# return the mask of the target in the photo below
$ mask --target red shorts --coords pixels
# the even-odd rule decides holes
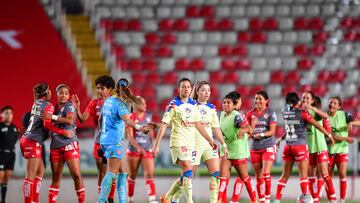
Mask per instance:
[[[243,158],[245,159],[228,159],[231,161],[231,165],[233,166],[237,166],[243,164],[247,164],[248,162],[248,158]]]
[[[103,157],[103,152],[100,144],[98,143],[94,143],[93,148],[93,156],[95,160],[100,159],[104,158]]]
[[[37,142],[33,140],[22,137],[20,141],[20,147],[22,154],[25,159],[34,158],[42,159],[42,145]]]
[[[309,157],[308,148],[306,144],[302,145],[295,145],[293,146],[285,145],[282,157],[284,161],[304,161],[309,159]]]
[[[342,153],[340,154],[330,154],[329,157],[329,164],[330,166],[334,166],[335,164],[339,164],[344,162],[347,163],[349,159],[349,155],[346,153]]]
[[[73,159],[80,159],[80,149],[77,141],[72,143],[66,146],[60,148],[52,149],[50,151],[50,161],[53,162],[62,162]]]
[[[251,163],[258,163],[264,161],[275,161],[275,154],[276,152],[275,147],[269,147],[264,149],[258,150],[251,150],[250,153],[250,157]]]
[[[147,159],[152,159],[154,158],[152,152],[153,151],[146,151],[146,153],[147,154],[143,155],[140,153],[136,151],[133,151],[127,150],[126,155],[129,156],[142,158]]]
[[[315,167],[318,163],[329,162],[329,155],[327,150],[319,152],[316,153],[313,153],[309,154],[309,165]]]

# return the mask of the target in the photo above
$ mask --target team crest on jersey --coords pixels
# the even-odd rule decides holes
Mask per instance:
[[[206,116],[207,115],[207,111],[204,109],[200,109],[200,112],[201,116]]]
[[[265,113],[263,117],[266,119],[270,116],[266,113],[266,115]]]
[[[185,111],[187,114],[191,114],[191,109],[187,107],[186,106]]]

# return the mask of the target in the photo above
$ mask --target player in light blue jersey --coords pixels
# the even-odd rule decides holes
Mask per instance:
[[[112,96],[105,100],[103,107],[101,111],[100,121],[102,131],[101,132],[100,142],[104,155],[107,160],[108,166],[107,172],[101,184],[101,189],[98,201],[100,203],[105,203],[111,188],[113,180],[117,179],[117,190],[119,201],[119,203],[126,203],[126,195],[127,197],[126,188],[126,165],[124,161],[123,156],[125,153],[123,145],[124,143],[125,129],[125,125],[127,125],[145,133],[150,129],[135,123],[130,117],[130,113],[128,109],[128,105],[138,106],[141,105],[142,101],[131,93],[129,89],[129,82],[125,79],[120,79],[116,85],[116,95]]]

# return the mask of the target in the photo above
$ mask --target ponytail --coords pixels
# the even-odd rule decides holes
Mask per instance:
[[[129,89],[130,84],[128,80],[124,78],[120,78],[122,79],[119,79],[116,85],[116,93],[119,98],[126,103],[136,107],[142,104],[142,102],[141,98],[139,98],[133,95],[131,91]]]

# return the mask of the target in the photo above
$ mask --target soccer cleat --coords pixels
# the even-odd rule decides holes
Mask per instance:
[[[164,193],[163,195],[161,195],[160,199],[160,203],[170,203],[166,198]]]
[[[108,198],[108,201],[106,202],[110,203],[114,203],[114,199],[112,198]]]

